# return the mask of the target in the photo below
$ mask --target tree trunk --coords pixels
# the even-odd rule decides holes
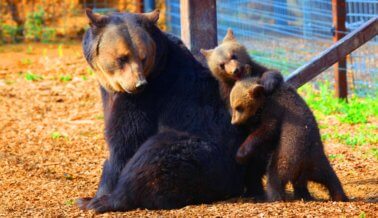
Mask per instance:
[[[18,30],[17,28],[16,40],[19,41],[23,40],[24,36],[23,32],[24,26],[24,20],[20,17],[16,2],[12,0],[6,0],[7,6],[11,14],[13,20],[16,22],[17,26]]]

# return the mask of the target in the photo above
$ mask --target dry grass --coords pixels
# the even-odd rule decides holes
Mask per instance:
[[[93,212],[81,212],[73,203],[76,198],[94,195],[101,171],[101,165],[107,155],[107,149],[103,137],[103,121],[100,96],[95,76],[91,75],[83,58],[82,59],[80,44],[76,43],[71,45],[66,45],[58,49],[59,45],[40,45],[36,44],[7,46],[0,47],[0,207],[0,216],[10,217],[23,216],[94,216]],[[352,201],[348,203],[337,203],[321,200],[314,202],[257,203],[244,199],[235,199],[210,205],[190,206],[178,210],[160,211],[137,210],[126,213],[113,213],[102,216],[114,215],[159,217],[164,216],[192,217],[225,216],[229,217],[260,216],[357,216],[364,212],[368,217],[376,216],[378,209],[378,164],[376,159],[365,154],[364,150],[377,145],[354,149],[341,144],[326,144],[327,153],[341,153],[345,158],[332,160],[333,165]],[[318,185],[311,185],[311,190],[319,199],[326,199],[326,193]],[[341,128],[345,131],[353,131],[353,128]],[[63,79],[62,75],[69,76]],[[25,79],[27,73],[29,80]],[[66,82],[61,80],[71,80]]]

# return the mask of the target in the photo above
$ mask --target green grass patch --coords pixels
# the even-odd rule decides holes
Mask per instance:
[[[362,145],[367,144],[367,140],[365,138],[363,134],[352,135],[348,133],[337,133],[333,134],[333,137],[339,141],[340,143],[345,144],[349,146],[354,147],[358,145]]]
[[[28,65],[32,64],[32,60],[28,58],[23,58],[22,57],[21,62],[23,65]]]
[[[299,92],[303,97],[316,116],[317,120],[321,120],[326,117],[331,116],[335,117],[339,122],[350,125],[355,125],[350,129],[341,129],[346,127],[340,127],[333,125],[328,125],[326,122],[318,126],[324,132],[321,137],[323,141],[329,140],[333,139],[343,144],[353,147],[365,145],[373,145],[378,144],[378,137],[376,133],[378,128],[375,123],[369,123],[369,120],[378,117],[378,103],[377,98],[372,96],[358,97],[353,95],[347,99],[348,101],[337,99],[339,98],[334,97],[334,93],[329,83],[323,83],[318,85],[318,90],[312,84],[307,84],[299,89]]]
[[[8,79],[7,79],[5,80],[4,81],[6,85],[11,85],[15,83],[16,82]]]
[[[331,136],[332,135],[328,133],[324,133],[322,134],[321,135],[321,139],[322,141],[326,141],[332,138]]]
[[[378,162],[378,147],[374,147],[376,148],[371,148],[369,151],[369,152]]]
[[[366,215],[364,211],[362,211],[359,216],[359,218],[366,218]]]
[[[73,206],[75,204],[75,200],[71,199],[70,199],[65,202],[63,203],[67,206]]]
[[[323,83],[319,85],[319,90],[315,90],[309,83],[299,89],[300,94],[302,95],[307,103],[314,111],[317,118],[330,115],[334,115],[340,122],[350,124],[360,124],[367,123],[369,117],[378,117],[378,102],[376,97],[366,96],[368,97],[360,98],[355,96],[351,96],[348,101],[337,99],[339,98],[334,97],[334,93],[331,88],[329,83]]]
[[[105,117],[101,114],[98,115],[97,116],[96,114],[95,119],[99,120],[103,120],[104,118]]]
[[[91,69],[93,68],[87,67],[86,70],[89,75],[92,76],[94,75],[94,71]]]
[[[71,174],[65,173],[63,175],[66,180],[73,180],[73,176]]]
[[[28,54],[32,54],[33,52],[33,47],[30,45],[28,45],[26,52]]]
[[[378,144],[378,135],[376,134],[375,133],[374,129],[378,128],[370,124],[359,124],[359,129],[352,132],[347,132],[347,130],[344,130],[335,126],[329,126],[327,129],[328,131],[322,134],[321,137],[323,141],[325,141],[333,139],[337,141],[342,144],[349,145],[347,146],[353,147],[367,145],[371,145]]]
[[[57,139],[66,138],[68,137],[63,134],[59,132],[55,131],[56,132],[52,132],[50,135],[52,139],[56,140]]]
[[[343,160],[344,159],[344,155],[342,154],[330,154],[329,157],[329,159],[334,160]]]
[[[60,81],[64,82],[68,82],[72,80],[72,76],[70,75],[61,75],[59,79]]]
[[[43,80],[43,77],[39,75],[35,74],[30,71],[27,71],[25,75],[25,79],[29,81],[38,81]]]

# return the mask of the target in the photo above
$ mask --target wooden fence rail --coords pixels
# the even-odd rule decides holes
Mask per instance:
[[[309,62],[296,70],[287,78],[287,82],[291,84],[296,88],[298,88],[308,82],[315,77],[327,69],[334,64],[339,60],[345,57],[353,51],[358,48],[362,45],[370,40],[378,34],[378,16],[372,18],[360,27],[355,30],[344,37],[329,48],[322,52]]]
[[[360,27],[345,36],[343,35],[345,31],[345,0],[333,0],[333,21],[335,29],[335,35],[334,40],[337,42],[329,48],[318,55],[309,62],[296,70],[285,80],[296,88],[300,87],[330,67],[337,62],[340,64],[335,68],[336,92],[337,97],[345,98],[347,94],[346,77],[346,64],[345,60],[346,56],[370,40],[378,34],[378,16],[372,18]],[[200,48],[214,48],[217,44],[217,32],[216,9],[216,0],[180,0],[181,24],[181,35],[184,42],[191,50],[193,54],[199,58],[202,63],[204,61],[199,54]]]

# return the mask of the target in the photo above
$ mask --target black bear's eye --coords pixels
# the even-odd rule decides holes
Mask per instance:
[[[219,67],[223,70],[224,70],[225,65],[226,64],[222,63],[218,65],[220,66]]]
[[[147,58],[145,57],[141,59],[142,64],[145,65],[146,63]]]
[[[243,112],[243,108],[241,106],[237,106],[235,109],[237,112],[242,113]]]
[[[232,60],[236,60],[237,59],[237,55],[233,54],[232,53],[231,58]]]
[[[119,66],[123,67],[122,66],[129,61],[129,56],[125,55],[122,56],[121,55],[118,59],[117,57],[117,61],[119,65]]]

